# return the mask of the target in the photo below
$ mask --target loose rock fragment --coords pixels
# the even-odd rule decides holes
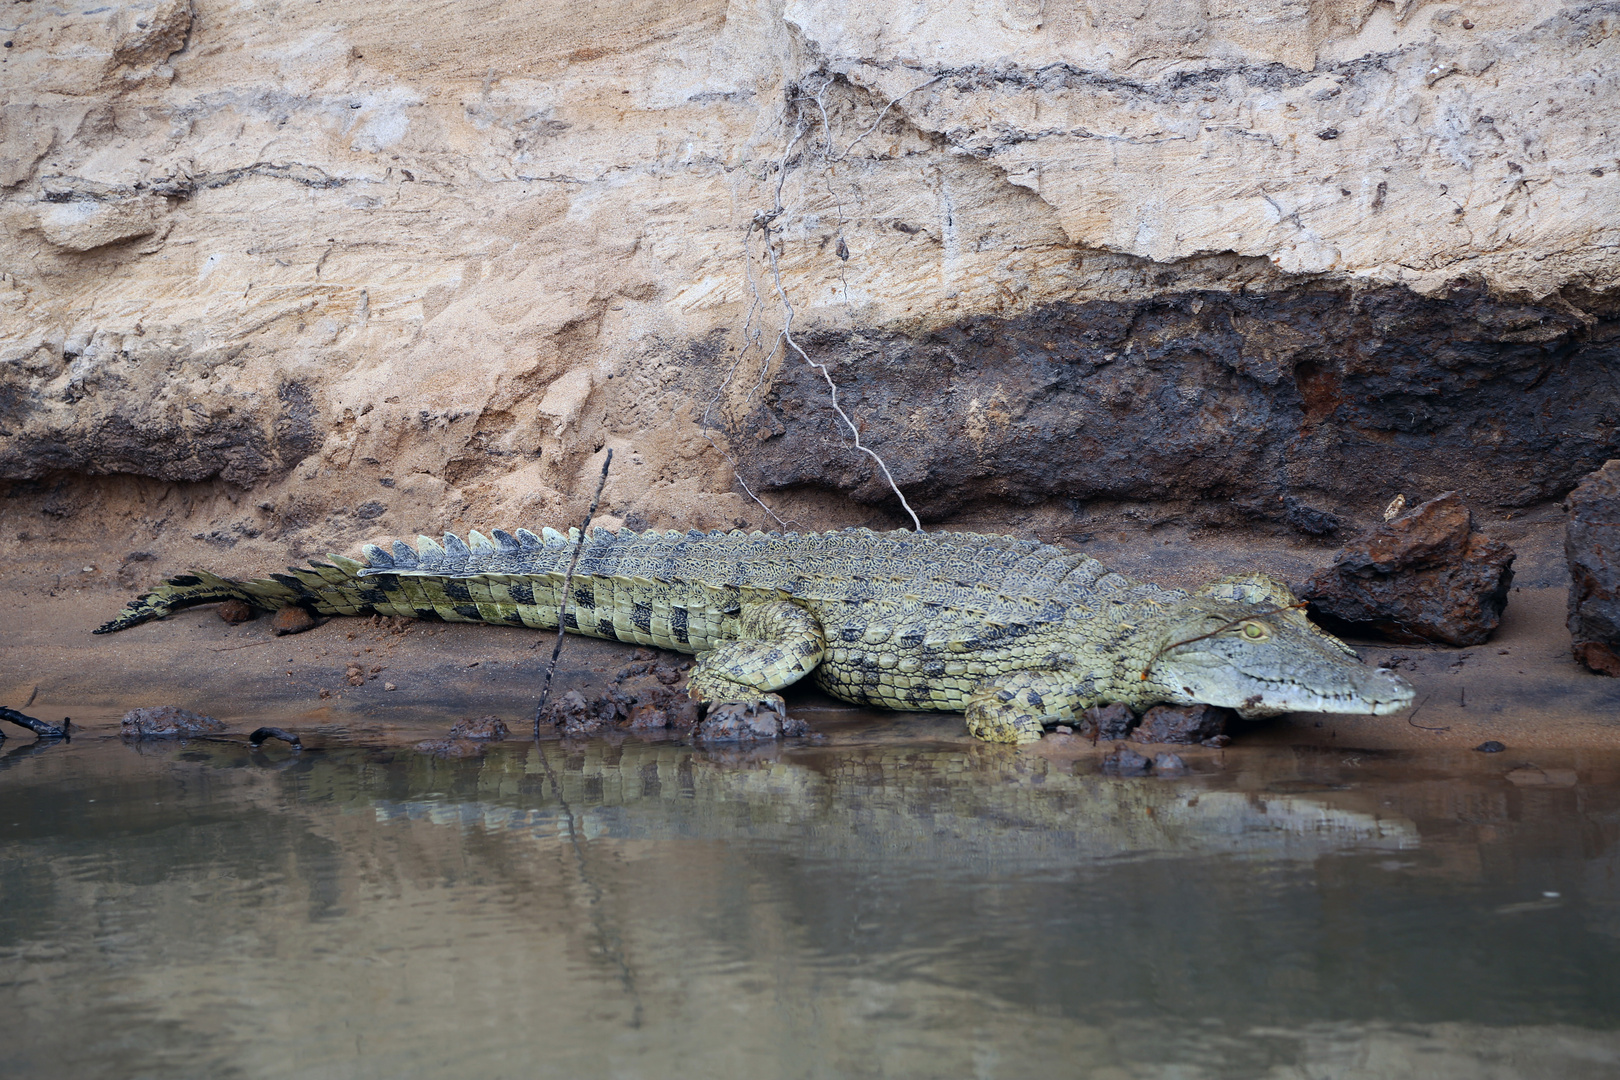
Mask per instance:
[[[1161,776],[1179,775],[1186,773],[1188,769],[1183,759],[1178,755],[1171,753],[1160,753],[1154,756],[1152,773]]]
[[[489,715],[478,718],[465,718],[458,721],[453,725],[449,733],[450,739],[465,739],[487,741],[502,741],[509,735],[509,728],[499,716]]]
[[[1091,738],[1095,741],[1114,741],[1126,738],[1137,722],[1136,716],[1128,706],[1120,703],[1094,706],[1083,711],[1077,721],[1076,730],[1081,734]]]
[[[288,606],[277,611],[271,621],[271,630],[279,636],[304,632],[317,626],[317,621],[308,611],[296,606]]]
[[[1100,767],[1102,772],[1106,774],[1124,776],[1141,776],[1150,773],[1153,766],[1149,759],[1125,745],[1119,744],[1103,759]]]
[[[752,704],[722,703],[712,707],[695,732],[696,737],[705,743],[766,741],[810,734],[810,729],[804,721],[781,714],[768,707],[759,707]]]
[[[1610,676],[1620,676],[1620,460],[1611,460],[1598,470],[1588,474],[1564,501],[1567,514],[1565,550],[1571,577],[1567,622],[1575,658],[1590,670]]]
[[[483,740],[447,738],[420,742],[414,747],[418,752],[445,759],[461,759],[479,757],[484,754],[487,743]]]
[[[1471,513],[1455,492],[1449,492],[1396,516],[1336,553],[1332,566],[1316,573],[1301,593],[1319,614],[1355,632],[1374,632],[1404,643],[1433,642],[1460,646],[1482,643],[1499,623],[1512,577],[1513,549],[1488,538],[1475,528]]]
[[[139,738],[179,738],[224,732],[226,725],[216,719],[172,706],[133,709],[123,717],[121,723],[121,735]]]
[[[256,614],[252,606],[241,600],[234,599],[223,602],[217,610],[219,618],[228,624],[234,625],[253,620]]]
[[[1231,710],[1203,704],[1184,706],[1159,705],[1149,709],[1130,737],[1134,742],[1153,744],[1197,744],[1223,736],[1228,723],[1235,714]]]

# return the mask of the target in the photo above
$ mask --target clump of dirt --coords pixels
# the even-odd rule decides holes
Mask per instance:
[[[649,649],[637,649],[632,662],[619,670],[605,691],[589,699],[578,690],[570,691],[544,709],[540,720],[566,738],[588,737],[618,731],[633,731],[644,734],[664,732],[688,734],[698,726],[700,706],[686,695],[685,680],[690,661],[671,664]]]

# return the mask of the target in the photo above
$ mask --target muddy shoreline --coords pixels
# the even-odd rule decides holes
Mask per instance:
[[[360,618],[334,618],[301,635],[274,637],[267,618],[230,627],[208,606],[106,637],[90,633],[145,582],[105,572],[93,561],[87,552],[62,552],[64,567],[25,576],[14,560],[5,569],[9,629],[0,639],[0,702],[52,722],[70,714],[82,729],[115,730],[118,717],[130,708],[173,704],[225,720],[234,730],[272,723],[341,738],[415,739],[439,735],[461,716],[499,715],[516,730],[526,731],[553,637],[525,629],[419,621],[402,628]],[[1354,641],[1367,661],[1393,665],[1417,687],[1417,709],[1394,717],[1293,716],[1245,728],[1228,750],[1194,753],[1211,764],[1251,746],[1297,745],[1376,750],[1465,750],[1494,739],[1514,754],[1555,749],[1620,748],[1620,681],[1589,673],[1574,662],[1564,621],[1567,589],[1561,551],[1562,522],[1551,506],[1521,518],[1483,521],[1490,534],[1506,536],[1518,552],[1516,580],[1501,626],[1484,646],[1459,649]],[[1077,547],[1132,575],[1183,586],[1242,568],[1259,568],[1297,582],[1332,554],[1324,548],[1234,534],[1170,534],[1160,531],[1087,536]],[[807,687],[788,689],[787,700],[816,726],[907,739],[969,743],[958,714],[889,714],[848,706]],[[630,646],[570,636],[552,694],[599,691],[631,658]],[[190,559],[179,543],[172,552],[139,564],[141,580],[195,564],[233,574],[273,569],[236,558]],[[1022,752],[1089,762],[1108,750],[1076,739],[1050,739]]]

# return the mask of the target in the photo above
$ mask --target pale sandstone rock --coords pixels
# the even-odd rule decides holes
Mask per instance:
[[[1226,12],[1203,5],[986,0],[964,3],[525,3],[232,5],[219,0],[139,0],[80,10],[14,4],[0,106],[0,476],[125,472],[174,482],[221,477],[262,490],[209,525],[230,536],[373,529],[353,512],[395,480],[388,520],[417,528],[545,515],[565,524],[589,497],[602,446],[619,447],[605,508],[692,527],[769,522],[733,484],[732,460],[702,433],[755,406],[775,377],[759,365],[782,322],[770,261],[751,220],[767,221],[799,329],[922,331],[978,316],[1021,316],[1055,303],[1130,301],[1161,294],[1396,284],[1444,299],[1458,277],[1525,299],[1614,289],[1619,169],[1612,133],[1620,110],[1614,5],[1503,0],[1470,3],[1262,0]],[[985,403],[985,433],[1016,430]],[[1499,334],[1541,334],[1534,317]]]

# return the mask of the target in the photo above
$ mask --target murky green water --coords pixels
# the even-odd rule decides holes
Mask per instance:
[[[725,754],[665,743],[497,744],[482,759],[440,760],[407,749],[340,745],[298,755],[201,742],[131,745],[100,736],[30,752],[12,738],[0,763],[0,1071],[7,1077],[1038,1077],[1153,1078],[1620,1077],[1620,755],[1545,755],[1527,772],[1521,755],[1426,757],[1241,746],[1184,780],[1103,778],[1094,766],[969,745],[835,733],[827,744]]]

